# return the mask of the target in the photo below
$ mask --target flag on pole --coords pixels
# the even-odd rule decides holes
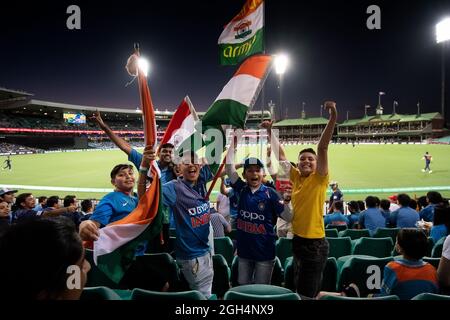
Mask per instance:
[[[143,244],[144,241],[151,239],[160,233],[162,225],[162,207],[160,205],[162,193],[160,181],[160,172],[158,167],[154,161],[150,165],[151,176],[155,177],[143,197],[140,198],[138,205],[132,212],[122,219],[112,223],[100,229],[100,235],[97,241],[94,242],[94,261],[100,269],[111,279],[118,284],[135,257],[136,249]],[[145,142],[146,146],[156,147],[156,125],[154,111],[146,76],[135,66],[138,78],[144,126]],[[139,53],[137,51],[128,61],[137,64]]]
[[[239,63],[247,57],[256,53],[264,52],[263,29],[264,31],[264,0],[247,0],[244,6],[241,10],[239,14],[234,17],[225,27],[218,40],[220,56],[220,65],[235,65]]]
[[[179,147],[181,143],[194,133],[195,129],[195,125],[199,119],[197,114],[188,96],[186,96],[178,107],[169,123],[162,140],[160,144],[170,143],[174,145],[175,149]]]
[[[269,72],[272,61],[271,55],[258,55],[247,58],[241,65],[232,78],[225,86],[222,91],[208,110],[202,119],[202,126],[231,125],[239,128],[243,128],[247,119],[248,114],[253,107],[263,86]]]

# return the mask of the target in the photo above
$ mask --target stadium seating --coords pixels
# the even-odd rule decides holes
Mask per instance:
[[[439,265],[440,261],[440,258],[424,257],[423,256],[423,261],[427,262],[434,266],[437,269]]]
[[[446,237],[443,237],[435,243],[433,248],[432,250],[431,257],[437,258],[441,257],[443,248],[444,240],[445,242]]]
[[[281,263],[278,257],[275,257],[275,263],[272,275],[271,284],[277,286],[281,286],[283,281],[283,276]],[[232,287],[236,287],[239,286],[238,281],[238,256],[235,256],[232,264],[231,271],[231,281]]]
[[[337,232],[342,231],[347,229],[347,225],[328,225],[324,228],[329,229],[336,229],[339,231]]]
[[[236,239],[237,230],[236,229],[232,229],[230,233],[227,234],[228,237],[232,240],[236,240]]]
[[[350,237],[352,241],[363,237],[370,237],[370,233],[368,229],[347,229],[339,232],[339,237]]]
[[[412,298],[411,300],[450,300],[450,296],[446,295],[435,294],[429,293],[422,293]]]
[[[372,237],[375,238],[381,238],[390,237],[392,238],[394,245],[396,242],[397,235],[400,229],[401,228],[377,228],[375,232]]]
[[[262,295],[256,294],[251,294],[232,291],[228,291],[224,296],[224,300],[262,300],[266,301],[281,300],[301,300],[299,295],[293,292],[289,293],[277,294],[266,294]]]
[[[337,237],[339,236],[338,231],[339,230],[332,228],[334,229],[325,229],[325,235],[327,238],[330,237]]]
[[[230,280],[231,272],[225,259],[222,255],[216,253],[213,257],[213,263],[214,275],[212,287],[212,293],[216,294],[219,298],[223,297],[225,293],[230,287]]]
[[[196,290],[187,291],[179,292],[166,292],[152,291],[140,289],[133,289],[131,296],[131,300],[147,300],[145,301],[163,300],[207,300],[204,295],[200,292]]]
[[[333,257],[338,258],[343,256],[350,255],[352,250],[352,245],[350,237],[343,237],[341,238],[326,238],[329,244],[329,257]]]
[[[368,298],[348,297],[341,296],[325,295],[320,298],[320,300],[338,300],[342,301],[347,300],[359,301],[372,300],[400,300],[398,296],[394,295],[383,296],[377,297]]]
[[[103,286],[100,286],[96,287],[85,287],[82,292],[80,299],[81,300],[122,300],[120,296],[111,289],[107,287]]]
[[[233,244],[232,240],[228,237],[221,237],[217,238],[214,238],[214,248],[215,254],[220,254],[224,257],[228,264],[228,266],[231,266],[234,256],[234,252]]]
[[[392,241],[392,238],[388,237],[384,238],[374,238],[365,237],[355,240],[353,252],[354,255],[367,255],[381,258],[391,256],[392,250],[394,245]]]
[[[342,291],[344,287],[354,282],[360,289],[361,296],[366,296],[370,293],[376,293],[380,290],[374,286],[374,289],[369,289],[367,285],[368,278],[373,276],[377,271],[382,278],[385,265],[391,261],[393,261],[393,257],[380,258],[361,255],[352,255],[339,258],[337,261],[338,269],[338,273],[337,288],[338,292]],[[374,269],[378,266],[378,270]],[[375,283],[377,279],[373,279]],[[377,284],[381,286],[381,282]]]
[[[292,256],[292,239],[281,237],[276,242],[276,255],[280,260],[281,265],[284,267],[286,259],[291,256]]]

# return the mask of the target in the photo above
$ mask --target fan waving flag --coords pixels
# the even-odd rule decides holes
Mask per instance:
[[[263,31],[264,27],[264,0],[247,0],[240,13],[231,20],[225,27],[218,40],[220,55],[220,65],[235,65],[239,63],[247,57],[264,51]]]
[[[170,143],[174,145],[175,149],[179,147],[181,143],[194,133],[195,129],[195,125],[199,119],[197,114],[188,96],[186,96],[180,105],[175,112],[166,130],[160,145],[162,145],[166,143]]]
[[[272,60],[271,55],[255,55],[245,60],[241,65],[230,81],[228,82],[202,119],[202,126],[229,125],[240,128],[244,128],[248,113],[253,107],[263,86],[269,72]]]
[[[162,206],[160,206],[161,198],[162,194],[160,180],[160,172],[155,162],[153,161],[150,168],[151,174],[155,178],[146,192],[139,200],[138,206],[129,214],[125,217],[100,229],[100,235],[97,241],[94,242],[94,261],[100,269],[110,278],[115,282],[119,283],[127,269],[135,258],[136,250],[148,241],[160,233],[162,225]],[[137,52],[128,59],[128,68],[129,72],[135,74],[138,78],[142,112],[143,116],[145,140],[146,146],[156,147],[156,125],[154,111],[146,76],[137,66],[139,53]]]

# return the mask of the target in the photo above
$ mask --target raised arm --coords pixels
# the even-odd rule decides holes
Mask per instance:
[[[235,167],[235,162],[234,164],[235,158],[235,141],[236,137],[237,136],[233,135],[229,148],[226,154],[226,158],[225,171],[228,176],[233,184],[237,181],[239,177]]]
[[[132,148],[126,141],[115,134],[103,120],[99,111],[96,111],[92,117],[90,118],[95,121],[100,128],[104,131],[117,147],[119,148],[128,155],[130,155]]]
[[[278,160],[279,162],[283,167],[283,170],[288,170],[292,167],[287,158],[285,152],[284,148],[280,143],[277,137],[277,136],[272,134],[272,129],[273,121],[270,121],[266,120],[261,123],[260,127],[267,130],[268,137],[268,141],[270,145],[270,151],[268,151],[268,154],[271,154],[272,151],[275,152],[275,158],[276,158],[278,152]],[[276,179],[276,174],[277,173],[274,172],[270,173],[273,179]],[[288,167],[283,166],[283,163],[284,164],[288,165]]]
[[[322,176],[326,176],[328,173],[328,145],[332,138],[333,133],[337,118],[336,103],[332,101],[328,101],[324,103],[325,109],[329,111],[330,117],[328,122],[322,134],[319,142],[317,148],[318,155],[317,156],[317,173]]]
[[[138,189],[138,195],[140,199],[144,194],[145,195],[148,176],[148,172],[150,168],[150,162],[156,159],[156,154],[152,147],[151,146],[147,146],[144,150],[144,151],[142,159],[139,170]]]

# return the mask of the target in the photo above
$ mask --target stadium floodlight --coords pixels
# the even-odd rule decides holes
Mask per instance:
[[[283,75],[285,72],[287,68],[288,64],[288,59],[286,55],[284,54],[279,54],[275,56],[275,60],[274,61],[276,74],[280,75],[279,76],[279,106],[280,120],[283,116],[282,107],[282,81]]]
[[[144,58],[139,58],[138,62],[138,66],[139,68],[144,74],[147,78],[149,67],[149,61]]]
[[[444,124],[446,124],[445,96],[445,52],[447,43],[450,39],[450,17],[448,17],[439,22],[436,26],[436,43],[442,43],[442,48],[441,71],[441,114],[444,119]]]
[[[439,43],[450,40],[450,17],[444,19],[436,25],[436,42]]]
[[[275,70],[277,74],[284,74],[287,68],[288,64],[288,60],[287,56],[283,54],[280,54],[275,56],[275,62],[274,60],[275,66]]]

